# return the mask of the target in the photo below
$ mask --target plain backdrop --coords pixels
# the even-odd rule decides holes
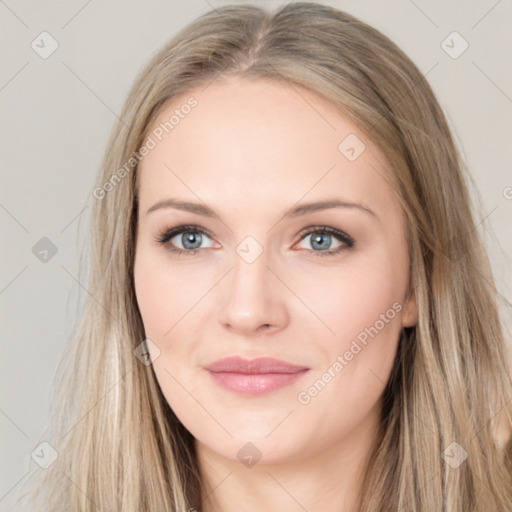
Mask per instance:
[[[1,186],[0,191],[1,258],[0,273],[1,344],[0,375],[0,423],[1,441],[0,510],[8,510],[34,462],[30,459],[49,420],[54,374],[86,288],[79,280],[80,252],[86,238],[95,179],[109,134],[138,70],[169,38],[197,16],[229,2],[209,0],[171,1],[114,1],[110,0],[32,1],[0,0],[0,149]],[[512,7],[510,0],[449,1],[428,0],[348,1],[322,2],[350,12],[385,33],[404,50],[427,77],[445,111],[463,155],[477,183],[484,210],[477,230],[491,230],[495,237],[485,236],[499,290],[506,299],[512,300],[511,256],[512,252],[512,73],[510,62]],[[509,339],[511,330],[510,311],[503,306],[501,312]],[[271,10],[283,2],[258,2]]]

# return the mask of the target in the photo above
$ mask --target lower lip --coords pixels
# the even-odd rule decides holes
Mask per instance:
[[[209,372],[217,384],[224,388],[235,392],[241,394],[252,396],[262,395],[279,389],[292,384],[303,376],[309,370],[304,370],[294,373],[280,373],[258,374],[248,374],[217,372]]]

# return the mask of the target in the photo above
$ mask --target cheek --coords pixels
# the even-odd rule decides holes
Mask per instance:
[[[401,329],[402,302],[406,291],[408,276],[408,264],[406,255],[391,250],[385,255],[380,252],[355,264],[340,268],[330,281],[324,281],[324,300],[317,290],[311,302],[318,304],[317,314],[334,333],[314,338],[323,356],[323,364],[310,383],[314,388],[304,388],[301,403],[313,405],[305,408],[310,412],[316,410],[336,421],[345,416],[346,409],[352,411],[352,415],[344,426],[348,428],[355,421],[359,421],[375,404],[389,379],[395,358]],[[325,387],[316,384],[317,380],[324,378],[330,383]]]
[[[191,396],[201,396],[201,390],[195,377],[197,370],[196,354],[198,349],[198,340],[204,338],[204,326],[208,323],[205,314],[211,314],[211,297],[207,292],[215,281],[211,268],[207,268],[199,262],[186,261],[181,264],[170,260],[163,250],[158,254],[142,246],[137,253],[134,265],[134,279],[136,296],[146,335],[154,344],[148,344],[156,378],[169,405],[182,416],[187,417],[188,411],[197,412]]]
[[[303,388],[297,398],[303,408],[304,422],[309,418],[322,417],[325,421],[317,427],[317,434],[329,439],[346,434],[360,422],[376,404],[383,391],[391,373],[396,354],[401,327],[402,301],[406,290],[408,275],[406,266],[401,258],[383,258],[381,253],[379,258],[342,269],[323,288],[325,298],[321,300],[321,294],[317,292],[310,297],[317,306],[317,313],[335,334],[313,337],[311,330],[309,338],[316,340],[317,347],[323,355],[321,364],[311,379]]]
[[[193,307],[204,293],[195,279],[191,279],[191,271],[184,272],[176,265],[169,265],[165,260],[161,261],[141,249],[137,254],[134,266],[134,278],[136,298],[144,326],[145,336],[153,342],[148,345],[156,378],[167,401],[174,408],[183,403],[192,406],[187,401],[187,396],[172,376],[176,376],[182,381],[181,373],[185,367],[182,361],[189,360],[190,344],[176,342],[180,339],[187,339],[196,337],[191,331],[198,322],[191,321],[194,312]],[[188,392],[198,393],[193,384],[187,381]]]
[[[366,259],[355,264],[340,265],[339,270],[331,271],[328,278],[314,281],[309,280],[299,292],[316,315],[331,332],[323,328],[328,346],[339,348],[343,346],[344,341],[353,339],[375,324],[379,330],[388,331],[390,325],[397,326],[392,330],[397,333],[400,329],[400,312],[403,308],[402,302],[406,290],[408,275],[406,266],[394,261],[392,256],[385,258]]]
[[[163,258],[150,257],[141,249],[136,258],[134,266],[134,278],[136,297],[147,337],[162,341],[164,337],[169,337],[169,331],[190,309],[200,298],[205,293],[199,283],[201,282],[189,267],[185,273],[178,265],[171,265]]]

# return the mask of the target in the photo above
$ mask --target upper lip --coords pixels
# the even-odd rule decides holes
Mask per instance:
[[[310,369],[307,367],[295,365],[284,361],[268,357],[264,357],[253,359],[247,359],[237,356],[233,356],[220,359],[204,367],[209,371],[218,373],[222,372],[229,373],[256,374],[281,373],[288,373],[286,374],[296,373]]]

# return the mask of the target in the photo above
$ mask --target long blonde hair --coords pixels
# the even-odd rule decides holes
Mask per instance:
[[[403,330],[393,371],[385,392],[380,432],[368,461],[358,511],[512,511],[512,493],[509,397],[512,393],[497,305],[498,294],[474,219],[474,206],[467,191],[471,181],[453,141],[446,119],[427,81],[410,59],[383,34],[344,12],[317,3],[291,3],[271,13],[251,5],[223,6],[202,16],[179,33],[142,70],[130,92],[108,144],[93,201],[88,288],[85,306],[61,365],[49,437],[45,437],[60,455],[50,467],[32,471],[37,484],[28,498],[42,500],[44,511],[187,511],[201,508],[201,481],[192,435],[183,427],[163,397],[151,366],[142,364],[133,353],[145,337],[132,282],[137,216],[137,161],[126,165],[143,145],[150,125],[166,103],[202,84],[206,86],[222,73],[257,79],[267,78],[306,88],[322,97],[350,119],[381,149],[394,173],[396,192],[406,217],[409,249],[411,257],[410,279],[420,315],[416,326]]]

